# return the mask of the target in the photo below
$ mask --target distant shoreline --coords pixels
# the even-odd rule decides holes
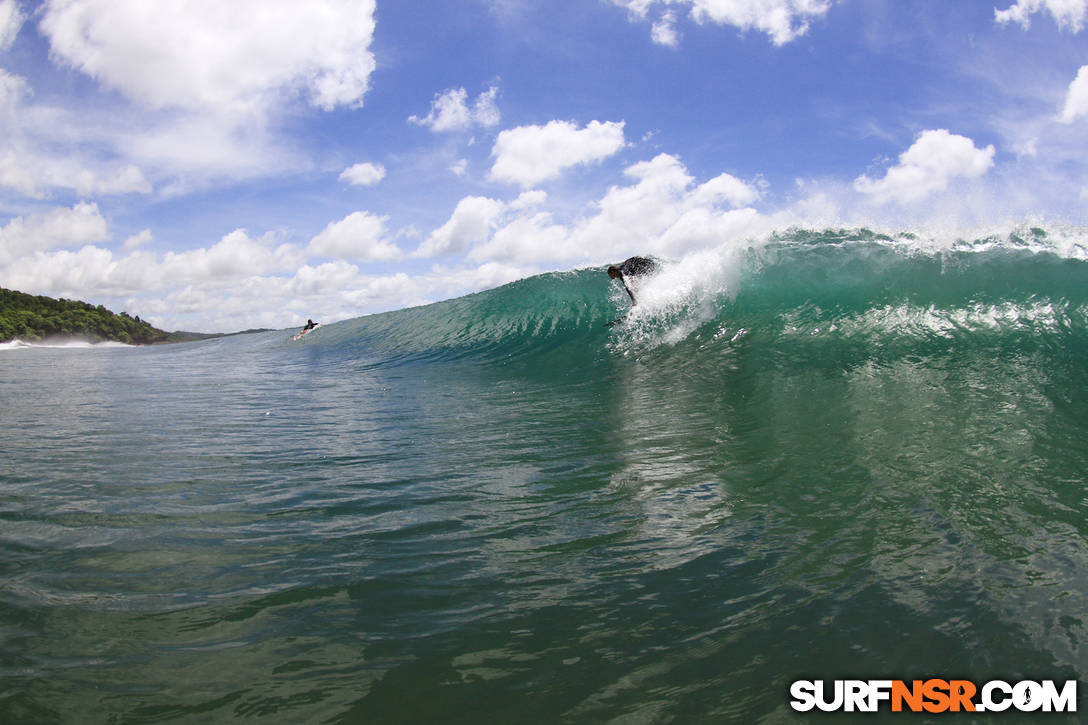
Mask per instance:
[[[101,305],[95,306],[85,302],[24,293],[0,287],[0,342],[7,343],[16,340],[32,343],[53,339],[82,340],[91,343],[110,341],[134,345],[166,344],[197,341],[250,333],[269,331],[265,328],[229,333],[200,333],[183,331],[167,332],[125,312],[115,313]]]
[[[167,333],[167,339],[155,344],[167,344],[197,341],[257,333],[268,332],[274,330],[271,328],[254,328],[245,330],[227,333],[202,333],[183,331],[178,331]]]

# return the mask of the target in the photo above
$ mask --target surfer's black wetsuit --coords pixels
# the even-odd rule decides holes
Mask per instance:
[[[636,256],[634,256],[624,261],[618,268],[621,275],[626,276],[634,276],[651,273],[656,270],[656,266],[652,259]]]
[[[312,319],[309,319],[306,325],[303,329],[303,331],[306,331],[314,328],[319,324],[314,322],[313,323]]]
[[[637,304],[634,296],[624,279],[624,276],[637,276],[651,273],[655,271],[656,266],[653,260],[644,257],[634,256],[626,260],[618,266],[615,265],[609,266],[607,270],[610,278],[614,279],[619,278],[630,298],[632,305]]]

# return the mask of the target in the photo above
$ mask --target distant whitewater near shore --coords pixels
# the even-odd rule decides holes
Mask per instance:
[[[24,341],[16,339],[6,342],[0,343],[0,350],[13,350],[33,348],[62,349],[96,349],[119,348],[128,348],[136,346],[114,341],[90,342],[83,340],[66,340]]]

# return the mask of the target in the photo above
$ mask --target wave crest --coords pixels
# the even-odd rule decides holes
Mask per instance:
[[[799,340],[832,339],[855,345],[898,346],[915,342],[1001,336],[1084,334],[1088,326],[1088,235],[1074,230],[1049,231],[1033,227],[971,238],[922,236],[914,233],[883,234],[867,230],[793,230],[756,241],[693,254],[679,261],[664,260],[655,276],[630,281],[639,303],[630,308],[625,293],[598,267],[543,274],[469,296],[420,307],[356,319],[328,326],[320,343],[384,356],[389,359],[478,357],[492,359],[569,357],[583,362],[600,354],[640,355],[659,349],[719,347],[757,338],[795,346]],[[625,319],[613,327],[606,325],[620,315]]]

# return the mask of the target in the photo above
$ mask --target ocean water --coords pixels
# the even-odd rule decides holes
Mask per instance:
[[[798,231],[669,263],[635,290],[641,302],[622,323],[606,328],[628,305],[600,268],[545,274],[465,298],[323,326],[296,343],[288,330],[170,346],[49,348],[10,344],[0,351],[0,723],[296,722],[300,723],[829,722],[790,710],[789,684],[796,679],[1086,679],[1088,659],[1088,231],[1027,228],[948,241],[859,230]],[[1087,711],[1082,681],[1078,713],[1049,715],[1045,722],[1075,722]],[[1024,722],[1027,716],[1004,714],[992,722]]]

